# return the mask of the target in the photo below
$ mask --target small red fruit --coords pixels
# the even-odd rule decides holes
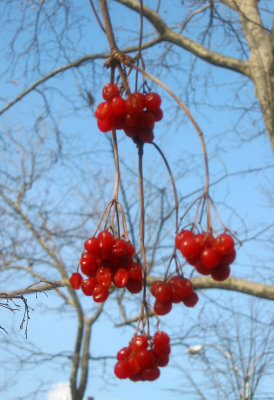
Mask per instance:
[[[69,280],[69,281],[73,289],[77,290],[80,289],[83,279],[83,278],[80,273],[76,272],[74,274],[73,272]]]

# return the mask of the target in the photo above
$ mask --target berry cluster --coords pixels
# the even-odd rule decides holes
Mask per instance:
[[[121,349],[117,354],[117,361],[114,368],[115,375],[120,379],[124,379],[128,378],[133,381],[155,381],[160,375],[160,371],[159,367],[163,367],[167,365],[169,361],[170,347],[170,338],[164,331],[158,331],[154,334],[153,338],[142,335],[133,337],[128,346]]]
[[[190,280],[179,275],[177,275],[170,278],[167,282],[158,280],[154,282],[151,287],[151,294],[155,297],[154,310],[157,315],[166,315],[171,311],[172,307],[172,303],[178,303],[182,302],[188,307],[194,307],[198,301],[198,297],[197,293],[193,291],[193,287]]]
[[[218,281],[222,281],[228,278],[230,274],[230,264],[235,260],[236,256],[235,244],[231,235],[225,232],[214,238],[210,232],[206,232],[195,234],[189,230],[183,230],[176,235],[175,244],[177,249],[179,249],[190,265],[194,266],[198,273],[205,275],[211,275],[214,280]]]
[[[145,94],[138,92],[131,93],[126,100],[121,97],[117,85],[112,83],[110,83],[104,86],[102,93],[103,98],[105,101],[100,103],[97,107],[95,112],[95,116],[97,119],[97,124],[100,131],[105,132],[115,129],[123,129],[126,135],[134,139],[137,137],[144,142],[152,142],[154,138],[153,130],[155,122],[160,121],[163,117],[163,113],[160,107],[161,103],[161,97],[156,93],[152,92]]]
[[[142,289],[142,266],[139,262],[135,262],[133,257],[135,253],[134,246],[130,243],[121,238],[115,239],[114,235],[108,231],[105,230],[99,233],[97,237],[92,237],[84,243],[85,250],[81,256],[80,262],[81,272],[88,277],[85,280],[79,272],[73,273],[70,279],[71,286],[76,290],[81,288],[83,292],[86,296],[93,296],[94,302],[102,302],[106,300],[109,294],[109,289],[112,283],[118,288],[127,288],[130,293],[139,293]]]

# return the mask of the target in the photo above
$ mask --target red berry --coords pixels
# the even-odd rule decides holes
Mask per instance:
[[[203,232],[203,233],[195,235],[195,240],[200,246],[207,247],[213,247],[214,238],[212,234],[209,232]]]
[[[102,132],[106,133],[106,132],[110,131],[114,128],[113,123],[108,120],[104,120],[98,119],[97,122],[98,129]]]
[[[222,255],[220,258],[221,263],[224,264],[229,264],[233,263],[236,258],[236,252],[235,247],[230,253]]]
[[[127,254],[127,243],[122,239],[115,239],[112,246],[112,254],[114,257],[118,257],[121,258]]]
[[[147,368],[143,370],[142,375],[143,380],[152,381],[153,381],[159,378],[160,375],[160,371],[158,367],[154,365],[153,367]]]
[[[95,117],[100,120],[108,120],[112,118],[113,116],[113,111],[110,103],[108,102],[101,102],[97,107],[95,113]]]
[[[80,273],[76,272],[74,274],[73,272],[69,280],[69,281],[73,289],[77,290],[80,289],[83,279],[83,278]]]
[[[153,129],[154,127],[154,118],[153,114],[149,111],[143,110],[138,116],[138,127],[142,128],[146,128]]]
[[[172,290],[171,285],[167,282],[160,282],[157,286],[155,290],[155,296],[157,301],[162,302],[166,302],[171,300],[172,296]]]
[[[80,260],[81,270],[85,275],[89,276],[95,273],[96,271],[97,266],[96,265],[96,258],[92,253],[86,252],[88,253],[83,253]]]
[[[107,250],[111,249],[112,246],[114,242],[114,237],[111,233],[106,230],[104,230],[98,234],[98,241],[100,250]]]
[[[210,269],[216,267],[219,261],[219,258],[216,252],[211,248],[206,248],[201,252],[200,257],[200,259],[202,263],[203,267]]]
[[[117,115],[122,115],[124,114],[125,106],[125,101],[122,97],[118,96],[112,98],[111,102],[111,106],[114,114]]]
[[[138,361],[138,363],[142,369],[152,367],[155,361],[155,356],[152,350],[145,349],[141,349],[136,353],[136,357]]]
[[[104,302],[107,298],[109,294],[109,293],[107,288],[99,284],[96,284],[93,291],[93,300],[96,302]]]
[[[135,115],[131,115],[133,114],[126,113],[124,116],[124,123],[125,129],[130,128],[136,128],[138,120],[138,117]]]
[[[139,280],[129,279],[126,285],[127,290],[131,293],[135,294],[141,292],[143,284],[142,285],[142,280]]]
[[[91,253],[97,257],[99,254],[99,246],[98,239],[96,237],[92,237],[87,240],[86,240],[84,244],[84,248],[90,253]]]
[[[163,112],[161,108],[157,108],[153,110],[151,110],[151,114],[152,113],[154,117],[154,121],[157,122],[161,121],[163,118]]]
[[[154,310],[157,315],[165,315],[169,313],[171,311],[172,307],[172,301],[164,302],[160,302],[156,300],[154,304]]]
[[[162,281],[158,280],[156,281],[154,281],[151,286],[150,290],[152,295],[155,297],[156,291],[158,286],[161,285]]]
[[[183,302],[185,306],[190,307],[194,307],[197,303],[199,299],[199,298],[196,292],[192,292],[188,297],[183,299]]]
[[[226,233],[223,233],[216,237],[216,238],[214,241],[214,250],[219,254],[228,254],[232,252],[234,248],[235,244],[233,239],[231,235]]]
[[[125,379],[129,377],[131,375],[131,371],[127,360],[119,360],[116,364],[115,363],[114,372],[117,378],[121,379]]]
[[[134,280],[141,280],[142,278],[143,271],[142,266],[140,263],[136,262],[132,262],[128,267],[129,277]]]
[[[176,236],[175,241],[175,245],[177,249],[179,249],[183,240],[187,238],[188,237],[193,237],[193,232],[189,230],[181,230]]]
[[[104,86],[102,93],[102,97],[107,101],[113,99],[114,97],[119,95],[119,90],[116,84],[110,83]]]
[[[212,278],[216,281],[223,281],[227,279],[229,277],[230,273],[230,266],[225,264],[220,264],[215,268],[211,274]]]
[[[157,355],[156,358],[156,365],[159,367],[163,367],[167,365],[168,365],[169,361],[169,355],[163,355],[161,356]]]
[[[192,258],[197,257],[200,253],[202,248],[201,247],[195,240],[195,237],[193,236],[189,236],[185,238],[180,242],[180,246],[179,249],[184,257],[187,258],[187,257]]]
[[[145,106],[149,111],[154,110],[160,107],[161,103],[161,97],[156,93],[152,92],[145,95]]]
[[[130,347],[131,347],[133,351],[137,353],[138,352],[141,350],[146,350],[148,346],[148,341],[147,337],[142,335],[138,335],[138,336],[133,337],[130,343]]]
[[[117,288],[121,288],[125,287],[127,283],[129,278],[129,274],[128,270],[127,270],[123,268],[118,268],[118,269],[115,274],[113,279],[114,283]]]
[[[168,348],[169,348],[170,342],[170,338],[168,334],[163,331],[156,331],[153,337],[153,342],[155,349],[156,349],[161,352]]]
[[[137,132],[137,135],[140,140],[145,143],[152,143],[154,139],[154,135],[151,129],[149,128],[139,128]]]
[[[106,267],[101,267],[97,269],[96,273],[96,277],[97,283],[107,289],[109,288],[112,282],[112,273],[110,268]]]
[[[83,280],[81,287],[83,292],[86,296],[92,296],[93,294],[96,283],[96,279],[94,277],[90,277],[90,278]]]
[[[121,348],[117,354],[117,360],[122,360],[126,359],[130,352],[129,351],[128,347],[123,347],[122,350]]]
[[[130,114],[135,115],[139,114],[143,109],[145,104],[144,95],[140,93],[136,92],[131,94],[130,94],[128,98],[126,99],[125,104],[125,111]]]
[[[173,277],[178,279],[169,280],[172,288],[172,293],[175,299],[180,298],[178,299],[182,300],[187,297],[192,293],[193,289],[193,287],[191,282],[189,279],[178,276],[179,277]]]

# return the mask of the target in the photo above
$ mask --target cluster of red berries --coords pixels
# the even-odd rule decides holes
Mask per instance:
[[[230,264],[235,260],[236,256],[235,244],[232,236],[225,232],[215,237],[210,232],[206,232],[195,234],[189,230],[183,230],[176,235],[175,244],[177,249],[179,249],[190,265],[194,266],[198,273],[205,275],[211,275],[214,280],[218,281],[222,281],[228,278],[230,274]]]
[[[155,297],[154,310],[157,315],[166,315],[171,311],[173,303],[178,303],[183,302],[185,306],[190,307],[194,307],[198,301],[198,297],[197,293],[193,291],[193,287],[190,280],[179,275],[177,275],[170,278],[167,282],[158,280],[153,283],[150,290],[152,295]]]
[[[121,349],[117,354],[117,361],[114,368],[115,375],[120,379],[124,379],[128,378],[133,381],[153,381],[160,377],[160,371],[159,367],[163,367],[167,365],[169,361],[170,347],[170,338],[164,331],[158,331],[154,334],[153,338],[142,335],[136,336],[132,338],[128,346]]]
[[[117,84],[110,83],[104,86],[102,93],[103,98],[105,101],[100,103],[97,107],[95,112],[95,116],[97,119],[97,124],[100,131],[105,132],[115,129],[123,129],[126,135],[134,139],[137,137],[144,142],[152,142],[154,138],[153,130],[155,122],[160,121],[163,117],[163,113],[160,107],[161,103],[161,98],[157,93],[151,92],[144,94],[137,92],[132,93],[125,99],[120,96],[119,90]]]
[[[115,239],[114,235],[105,229],[96,236],[89,239],[84,243],[85,251],[81,254],[80,264],[81,272],[88,277],[85,280],[79,272],[74,272],[70,278],[70,285],[76,290],[81,288],[84,294],[88,296],[93,296],[94,302],[102,302],[106,300],[109,294],[109,289],[112,283],[118,288],[127,288],[130,293],[139,293],[142,289],[143,284],[142,275],[143,275],[142,266],[139,262],[134,261],[135,248],[130,242],[126,242],[124,239],[120,238]]]

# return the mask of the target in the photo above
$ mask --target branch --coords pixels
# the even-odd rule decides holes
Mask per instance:
[[[214,280],[210,277],[193,277],[191,281],[195,289],[223,289],[248,294],[257,297],[263,298],[269,300],[274,300],[274,285],[269,285],[250,281],[238,278],[230,277],[226,280],[222,282],[218,282]]]
[[[207,62],[220,67],[233,70],[246,76],[250,76],[251,72],[248,62],[243,61],[232,57],[229,57],[213,51],[207,48],[193,40],[179,33],[175,32],[167,26],[163,19],[159,15],[157,12],[143,5],[143,14],[146,18],[154,27],[159,34],[162,41],[173,43],[181,47]],[[140,12],[140,3],[135,0],[114,0],[137,12]]]

